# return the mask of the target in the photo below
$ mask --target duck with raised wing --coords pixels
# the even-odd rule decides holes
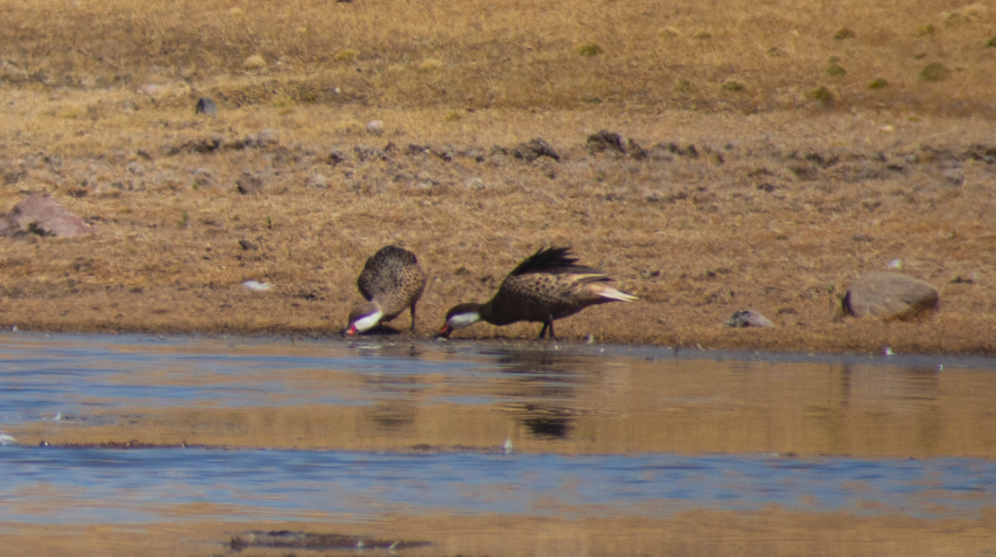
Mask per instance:
[[[608,285],[611,280],[605,272],[577,264],[578,258],[569,257],[570,247],[551,247],[546,249],[541,249],[518,265],[503,281],[493,298],[484,304],[472,303],[459,304],[450,309],[439,336],[448,338],[454,330],[467,327],[481,320],[500,326],[522,321],[543,323],[539,338],[544,338],[548,329],[551,338],[556,339],[553,326],[554,321],[574,314],[589,306],[612,302],[632,302],[639,298],[620,291]]]
[[[415,332],[415,307],[426,285],[426,275],[414,254],[398,246],[386,246],[368,259],[357,281],[358,289],[366,301],[353,307],[349,315],[349,324],[342,334],[354,335],[371,329],[395,318],[406,309],[410,309],[411,319],[410,331]]]

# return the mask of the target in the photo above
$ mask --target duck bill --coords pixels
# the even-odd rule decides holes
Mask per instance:
[[[348,327],[342,330],[340,334],[344,336],[354,336],[358,334],[358,331],[354,323]]]
[[[443,327],[440,331],[436,336],[436,338],[444,338],[449,339],[453,329],[448,324],[443,326]]]

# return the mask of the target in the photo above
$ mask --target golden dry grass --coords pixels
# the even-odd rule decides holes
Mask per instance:
[[[351,3],[0,2],[0,89],[6,114],[0,122],[0,210],[7,210],[28,191],[45,191],[102,228],[91,240],[5,239],[0,266],[0,324],[43,329],[330,333],[342,327],[364,259],[386,243],[399,243],[416,252],[433,277],[420,306],[419,337],[435,331],[450,304],[487,297],[511,266],[543,244],[571,243],[584,263],[606,269],[642,302],[595,308],[557,324],[560,337],[625,342],[794,350],[991,352],[993,348],[992,219],[991,71],[996,50],[986,46],[995,16],[984,4],[724,2],[687,5],[640,2],[541,4],[521,2],[390,3],[362,0]],[[847,283],[860,272],[881,269],[892,259],[903,259],[905,271],[941,288],[942,311],[923,323],[831,322]],[[646,159],[588,151],[584,140],[602,128],[620,133],[650,151]],[[732,331],[721,326],[731,312],[750,306],[779,324],[776,331]],[[517,144],[542,136],[564,157],[526,162],[510,154]],[[534,336],[536,326],[496,329],[479,324],[460,336]],[[203,95],[215,98],[222,112],[216,117],[195,116],[192,106]],[[259,179],[264,193],[242,196],[234,189],[244,175]],[[941,82],[921,78],[924,66],[938,63],[950,71]],[[275,290],[256,294],[240,286],[247,279],[270,281]],[[382,120],[383,135],[367,134],[366,123]]]
[[[751,112],[793,108],[813,102],[814,96],[842,107],[884,108],[961,115],[993,115],[990,90],[996,49],[988,47],[996,14],[988,4],[944,1],[884,3],[852,1],[830,3],[774,1],[660,2],[648,0],[550,3],[468,0],[441,3],[368,0],[346,3],[303,0],[277,3],[206,0],[201,2],[65,1],[43,3],[1,2],[3,78],[8,81],[94,89],[181,81],[232,106],[291,103],[355,104],[406,109],[433,107],[464,108],[576,109],[597,103],[656,112],[664,106]],[[944,81],[925,81],[920,73],[930,64],[942,64]],[[886,87],[868,88],[876,80],[884,80]],[[830,97],[814,93],[823,87]]]

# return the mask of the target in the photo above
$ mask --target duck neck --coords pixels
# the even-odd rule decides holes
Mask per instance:
[[[477,311],[479,316],[481,320],[491,323],[492,322],[493,308],[493,299],[483,304],[478,304]]]

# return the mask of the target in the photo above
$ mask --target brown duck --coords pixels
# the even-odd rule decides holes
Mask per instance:
[[[519,264],[503,281],[494,297],[485,304],[463,303],[450,309],[440,335],[448,338],[453,330],[467,327],[481,320],[500,326],[522,321],[544,323],[538,338],[544,338],[548,329],[551,338],[556,339],[553,327],[554,320],[572,315],[589,306],[616,301],[631,302],[638,298],[607,286],[611,280],[606,273],[592,268],[576,264],[577,258],[568,257],[570,247],[550,247],[539,251]]]
[[[410,309],[411,317],[411,331],[415,331],[415,307],[426,285],[426,274],[419,265],[416,256],[410,252],[397,246],[386,246],[368,259],[357,281],[358,289],[367,302],[358,304],[349,313],[349,324],[342,334],[355,335],[394,319],[406,309]]]

